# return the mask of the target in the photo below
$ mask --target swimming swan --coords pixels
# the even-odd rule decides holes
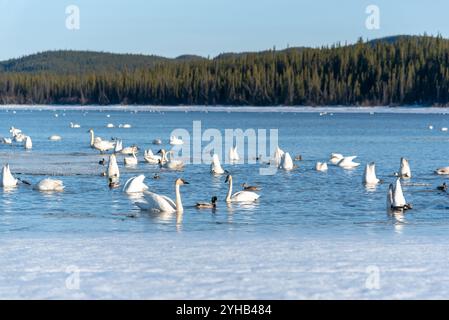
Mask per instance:
[[[130,166],[134,166],[138,164],[138,160],[136,156],[136,154],[137,153],[133,152],[131,157],[128,157],[124,158],[124,161],[125,165]]]
[[[82,127],[80,125],[76,123],[70,122],[70,128],[74,128],[77,129]]]
[[[162,168],[165,168],[171,170],[180,170],[184,168],[184,164],[183,161],[173,159],[173,156],[174,152],[172,151],[167,152],[163,149],[158,152],[158,153],[162,154],[162,160],[160,164]],[[168,157],[166,156],[169,155]]]
[[[154,155],[151,149],[147,150],[146,150],[144,154],[144,159],[147,163],[152,164],[159,164],[161,161],[162,163],[162,157],[157,155]]]
[[[219,158],[220,157],[216,154],[213,155],[213,156],[210,170],[211,174],[218,175],[224,174],[225,172],[225,171],[222,167]]]
[[[232,194],[233,184],[233,179],[231,175],[228,175],[224,183],[228,183],[229,185],[226,201],[227,203],[236,202],[252,202],[257,201],[260,197],[259,195],[253,192],[249,191],[241,191],[234,194]]]
[[[281,158],[281,163],[280,161],[279,169],[282,169],[286,171],[290,171],[294,169],[294,166],[293,161],[289,153],[284,153]]]
[[[361,165],[359,164],[361,163],[357,163],[353,161],[353,160],[357,158],[357,156],[352,156],[350,157],[344,157],[338,164],[338,166],[344,169],[350,169],[355,168]]]
[[[107,172],[108,178],[118,178],[120,177],[120,173],[119,168],[117,162],[116,156],[113,154],[112,154],[109,159],[108,170]]]
[[[139,149],[137,146],[134,145],[130,147],[123,148],[120,152],[125,155],[131,155],[135,153],[136,154],[138,153]]]
[[[184,185],[188,185],[189,183],[182,179],[177,179],[175,183],[175,191],[176,197],[175,202],[171,199],[165,196],[150,192],[146,191],[144,194],[145,202],[137,202],[136,205],[142,210],[159,213],[163,212],[166,213],[175,213],[175,212],[179,214],[183,213],[183,208],[181,196],[180,191],[180,186]]]
[[[47,178],[39,182],[34,188],[36,190],[44,192],[60,192],[64,191],[65,187],[63,186],[63,182],[59,180],[55,180]]]
[[[143,175],[139,175],[141,176],[134,177],[129,179],[126,183],[123,189],[124,192],[128,194],[137,193],[143,193],[143,192],[148,190],[149,188],[144,182],[144,181],[146,177]]]
[[[91,134],[91,138],[90,142],[91,148],[93,148],[101,152],[102,153],[115,149],[116,143],[109,141],[104,141],[100,138],[99,137],[95,138],[95,135],[93,129],[91,129],[87,132]]]
[[[371,163],[367,164],[365,170],[363,180],[364,185],[373,186],[378,184],[382,181],[376,177],[375,164],[374,162]]]
[[[316,171],[323,172],[328,171],[328,167],[327,163],[317,162],[315,167]]]
[[[14,177],[11,172],[8,164],[4,165],[6,166],[3,166],[1,174],[0,187],[9,188],[17,186],[19,182],[19,180],[15,178]]]
[[[338,165],[339,162],[344,159],[344,156],[342,154],[336,153],[332,153],[330,157],[330,163],[334,165]]]
[[[53,135],[48,138],[50,141],[61,141],[62,139],[62,137],[57,135]]]

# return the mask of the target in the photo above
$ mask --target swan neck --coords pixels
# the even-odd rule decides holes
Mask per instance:
[[[91,141],[90,143],[92,147],[94,144],[94,132],[92,131],[90,131]]]
[[[180,191],[180,186],[178,185],[177,184],[175,188],[176,198],[176,211],[179,213],[183,213],[184,210],[183,209],[182,201]]]
[[[226,202],[231,202],[231,197],[232,195],[233,183],[231,178],[229,181],[228,193],[226,198]]]

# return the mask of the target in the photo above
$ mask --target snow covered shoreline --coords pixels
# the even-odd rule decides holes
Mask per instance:
[[[247,106],[243,107],[237,106],[124,106],[118,105],[106,106],[90,105],[92,106],[54,105],[0,105],[0,110],[4,111],[9,110],[51,111],[117,111],[150,112],[231,112],[282,113],[375,113],[412,114],[449,114],[449,108],[425,107],[347,107],[340,106],[334,107],[312,107],[308,106],[300,107],[291,107],[281,106],[265,107]]]
[[[19,238],[6,235],[1,235],[0,256],[0,299],[238,299],[441,299],[449,297],[448,245],[434,237],[407,237],[396,235],[387,238],[351,236],[325,237],[317,236],[305,237],[285,236],[261,237],[228,237],[216,236],[206,239],[202,235],[166,233],[157,235],[135,234],[88,236],[50,235],[31,238]],[[373,271],[378,271],[378,289],[367,286]],[[69,286],[74,276],[78,278],[78,287]]]

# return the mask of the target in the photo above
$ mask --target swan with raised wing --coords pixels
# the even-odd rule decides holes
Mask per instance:
[[[7,163],[2,169],[0,183],[0,187],[9,188],[11,188],[17,186],[19,182],[19,180],[15,178],[12,174],[10,170],[10,167]]]
[[[260,197],[259,195],[254,192],[248,191],[241,191],[234,194],[232,194],[233,184],[233,179],[231,175],[228,175],[225,181],[225,183],[229,184],[226,200],[227,203],[236,202],[253,202],[257,201]]]
[[[139,193],[143,193],[143,192],[148,190],[149,188],[144,182],[144,181],[146,177],[143,175],[139,175],[139,176],[131,178],[127,181],[123,189],[124,192],[128,194]]]
[[[214,154],[212,158],[212,160],[210,170],[211,174],[218,175],[224,174],[225,172],[226,171],[222,168],[219,157],[217,154]]]
[[[158,213],[175,213],[182,214],[184,210],[181,197],[180,188],[183,184],[184,185],[190,184],[182,179],[177,179],[175,183],[175,194],[176,196],[175,201],[165,196],[154,193],[148,191],[144,192],[144,197],[145,201],[137,202],[136,205],[142,210]]]

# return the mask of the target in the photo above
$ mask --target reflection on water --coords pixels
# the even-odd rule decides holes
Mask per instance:
[[[210,113],[198,112],[150,113],[110,112],[111,119],[103,112],[67,111],[65,116],[54,117],[52,111],[20,111],[15,114],[0,111],[0,136],[8,136],[10,124],[20,128],[33,138],[33,149],[27,153],[21,146],[0,146],[0,164],[9,163],[14,174],[34,185],[44,177],[63,180],[66,190],[62,193],[40,193],[25,185],[12,189],[0,189],[0,233],[20,230],[30,232],[181,232],[201,231],[207,233],[216,231],[255,232],[266,234],[275,230],[284,232],[313,233],[367,232],[380,234],[398,232],[431,232],[435,228],[449,228],[449,198],[446,193],[436,192],[436,187],[446,181],[444,177],[434,175],[432,171],[444,165],[445,159],[440,150],[447,150],[449,142],[447,133],[428,129],[429,122],[436,127],[449,126],[449,115],[375,114],[336,114],[332,117],[320,117],[318,113],[303,114],[287,113]],[[261,199],[251,204],[225,203],[228,185],[224,182],[226,175],[211,176],[209,164],[187,165],[182,172],[172,172],[143,162],[142,153],[137,167],[124,167],[124,155],[117,156],[123,182],[135,175],[145,174],[150,191],[173,197],[173,184],[177,177],[185,178],[191,185],[181,190],[185,211],[183,215],[142,212],[134,205],[142,195],[126,195],[120,187],[108,189],[108,179],[101,176],[106,169],[98,163],[108,155],[101,155],[89,146],[90,138],[84,129],[93,128],[98,136],[108,140],[112,137],[120,138],[127,147],[136,143],[142,150],[151,149],[155,152],[162,148],[169,150],[168,139],[172,130],[180,128],[192,131],[192,121],[202,121],[204,128],[216,128],[222,132],[226,129],[279,129],[279,146],[293,155],[302,154],[303,161],[294,162],[299,167],[291,172],[279,172],[273,176],[259,175],[259,169],[266,166],[267,159],[256,164],[223,164],[224,169],[234,176],[234,192],[241,190],[241,183],[259,184]],[[385,199],[389,184],[396,179],[391,173],[398,171],[401,156],[410,159],[413,177],[403,185],[406,200],[416,206],[409,214],[385,216]],[[326,174],[315,172],[315,162],[326,160],[332,152],[358,156],[361,167],[347,171],[332,165]],[[361,183],[365,164],[375,161],[377,174],[386,183],[367,188]],[[194,207],[197,202],[210,200],[214,195],[219,198],[217,210],[198,210]],[[105,128],[113,118],[118,123],[131,123],[132,129]],[[64,143],[57,143],[47,140],[53,134],[61,135]],[[164,141],[162,146],[154,146],[151,142],[158,137]],[[80,123],[83,129],[70,129],[70,122]],[[241,159],[245,156],[242,152],[245,146],[238,146]],[[407,126],[397,126],[398,122],[407,122]],[[229,150],[221,150],[222,154],[227,155]],[[265,154],[260,149],[256,154]]]

